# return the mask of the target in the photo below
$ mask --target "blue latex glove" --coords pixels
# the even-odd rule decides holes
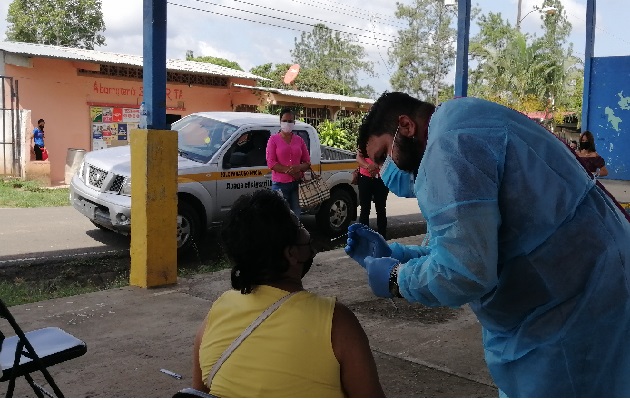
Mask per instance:
[[[367,256],[378,258],[391,256],[392,251],[385,240],[382,236],[365,225],[358,223],[348,226],[348,234],[347,245],[345,248],[345,252],[353,259],[363,267],[366,268],[364,260]]]
[[[368,274],[368,283],[374,294],[379,297],[392,298],[393,296],[389,289],[389,279],[392,269],[399,264],[399,261],[395,259],[387,257],[381,258],[375,258],[369,256],[365,258],[366,269]]]

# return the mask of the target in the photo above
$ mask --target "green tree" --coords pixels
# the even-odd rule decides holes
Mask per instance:
[[[356,113],[333,121],[328,120],[324,121],[317,126],[321,144],[328,146],[335,147],[351,151],[356,151],[356,145],[358,136],[358,132],[364,113]]]
[[[186,53],[186,61],[192,61],[208,63],[225,67],[237,70],[244,71],[237,62],[231,61],[223,58],[208,56],[202,56],[194,57],[193,51],[189,50]]]
[[[575,73],[582,69],[580,60],[573,56],[573,44],[567,41],[573,27],[567,17],[566,12],[560,0],[545,0],[541,7],[551,7],[556,9],[555,14],[541,14],[542,26],[544,32],[543,36],[534,40],[534,45],[540,46],[542,56],[547,59],[549,66],[543,75],[546,90],[545,95],[548,100],[548,109],[554,114],[554,121],[562,121],[562,112],[555,112],[561,110],[565,110],[571,102],[571,98],[575,89],[570,83],[575,80]]]
[[[484,49],[478,49],[479,43],[475,42],[476,56],[479,63],[477,69],[473,72],[471,81],[473,82],[471,94],[491,100],[522,111],[535,111],[543,109],[546,102],[545,93],[546,89],[544,77],[549,68],[553,68],[546,57],[542,56],[540,45],[528,45],[526,36],[515,30],[511,30],[507,36],[507,40],[501,42],[498,48],[488,46]]]
[[[478,16],[479,33],[471,40],[470,51],[472,59],[476,66],[470,73],[470,94],[497,102],[525,112],[538,111],[546,111],[553,115],[556,122],[561,122],[563,114],[572,112],[580,113],[581,103],[581,90],[578,86],[582,72],[581,61],[572,55],[572,44],[567,45],[566,41],[571,29],[559,0],[546,0],[542,7],[556,7],[556,13],[540,15],[543,23],[544,34],[541,38],[531,37],[520,32],[503,19],[500,13]]]
[[[259,86],[274,88],[289,88],[289,86],[284,84],[283,81],[284,74],[286,73],[291,65],[286,63],[280,64],[267,63],[260,65],[251,68],[249,72],[255,75],[265,78],[269,79],[269,81],[262,81],[258,82]]]
[[[302,67],[296,83],[302,90],[307,90],[354,96],[374,96],[374,90],[369,86],[360,86],[358,82],[358,75],[362,72],[373,76],[373,64],[369,61],[364,60],[366,53],[362,46],[352,43],[351,35],[334,31],[322,24],[316,24],[311,32],[303,32],[299,40],[295,38],[295,46],[291,53],[293,60]]]
[[[264,87],[295,90],[350,95],[360,95],[356,93],[350,94],[349,88],[340,81],[329,78],[324,71],[318,68],[307,68],[301,67],[298,75],[294,81],[289,84],[285,84],[283,80],[286,73],[292,64],[284,63],[276,64],[268,63],[251,68],[249,72],[256,75],[269,79],[269,81],[261,81],[257,84]],[[369,98],[372,94],[371,87],[367,86],[362,93]]]
[[[9,7],[7,17],[8,26],[6,33],[7,40],[90,49],[105,45],[105,38],[102,34],[105,30],[101,5],[101,0],[14,0]]]
[[[390,62],[397,67],[389,82],[394,90],[403,91],[422,99],[438,102],[440,91],[444,86],[443,81],[455,61],[456,50],[454,46],[456,31],[451,25],[452,20],[456,14],[456,8],[445,5],[444,1],[428,0],[415,0],[410,6],[397,1],[396,18],[403,21],[407,28],[398,31],[398,37],[389,51]]]

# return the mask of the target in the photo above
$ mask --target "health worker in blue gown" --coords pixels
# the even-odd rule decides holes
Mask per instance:
[[[401,93],[384,93],[363,120],[357,146],[380,166],[382,181],[398,196],[415,197],[427,222],[427,246],[388,245],[380,235],[361,224],[350,225],[346,252],[367,270],[369,286],[380,297],[398,296],[430,306],[460,306],[468,303],[482,325],[485,360],[501,394],[513,397],[630,397],[630,218],[582,166],[569,148],[546,129],[519,112],[488,101],[471,98],[453,99],[436,107]]]

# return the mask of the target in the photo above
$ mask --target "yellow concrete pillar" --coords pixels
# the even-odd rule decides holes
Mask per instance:
[[[132,190],[131,219],[131,262],[130,285],[146,288],[177,283],[177,242],[176,238],[177,222],[177,131],[134,129],[130,133]]]

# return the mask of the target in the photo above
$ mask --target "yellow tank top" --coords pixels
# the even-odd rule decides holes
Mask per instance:
[[[222,397],[345,397],[341,385],[339,364],[332,349],[331,338],[332,319],[335,303],[335,297],[321,297],[303,290],[290,298],[246,338],[224,363],[214,377],[210,390],[211,394]],[[222,353],[238,335],[268,307],[289,292],[261,284],[250,294],[245,295],[233,290],[227,292],[215,301],[209,313],[199,352],[199,357],[203,380],[206,385],[209,372]]]

